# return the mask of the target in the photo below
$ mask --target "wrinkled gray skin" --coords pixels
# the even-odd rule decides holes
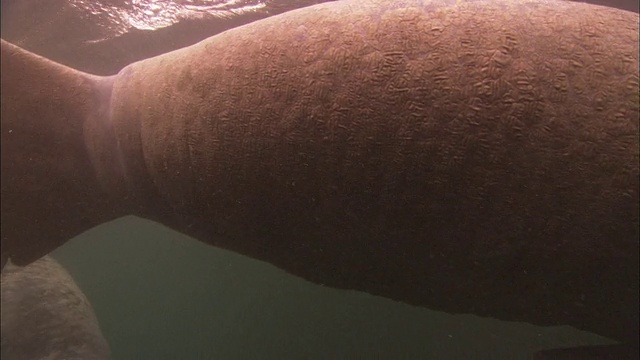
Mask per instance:
[[[46,256],[25,267],[19,267],[9,264],[3,269],[1,277],[1,355],[3,360],[23,360],[27,359],[50,360],[109,360],[109,347],[101,332],[99,325],[90,303],[71,277],[56,261]]]
[[[115,77],[103,78],[82,74],[2,42],[2,252],[17,263],[30,263],[89,227],[129,213],[152,219],[205,242],[275,264],[291,273],[333,287],[355,289],[438,310],[546,325],[566,324],[638,346],[638,219],[638,14],[579,3],[531,0],[478,1],[348,0],[297,10],[230,30],[190,47],[129,65]]]

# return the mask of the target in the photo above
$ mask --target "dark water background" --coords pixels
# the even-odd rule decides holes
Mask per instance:
[[[98,227],[74,239],[52,254],[69,270],[92,303],[115,359],[353,359],[529,359],[535,351],[546,348],[609,343],[606,339],[567,327],[545,328],[466,315],[452,315],[411,306],[358,292],[337,290],[315,285],[289,275],[268,264],[202,244],[157,224],[132,217],[128,217]],[[295,8],[321,2],[312,0],[260,1],[152,1],[2,0],[2,37],[39,54],[81,70],[97,74],[113,74],[128,63],[191,44],[227,29]],[[638,1],[597,0],[614,6],[637,11]]]

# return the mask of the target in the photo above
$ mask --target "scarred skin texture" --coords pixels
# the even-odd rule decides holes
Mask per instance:
[[[102,187],[130,213],[155,220],[207,243],[261,259],[314,282],[340,288],[354,289],[433,309],[546,325],[566,324],[632,344],[638,343],[638,173],[638,14],[579,3],[532,1],[485,1],[458,2],[349,0],[297,10],[231,30],[187,48],[133,64],[122,70],[114,80],[108,115],[93,116],[83,125],[90,158]],[[15,249],[15,257],[29,257]]]
[[[55,260],[47,256],[23,268],[8,264],[2,272],[2,283],[1,324],[2,340],[1,353],[4,360],[44,359],[51,360],[74,359],[93,360],[109,360],[109,347],[101,332],[98,322],[92,308],[87,299],[71,277]]]

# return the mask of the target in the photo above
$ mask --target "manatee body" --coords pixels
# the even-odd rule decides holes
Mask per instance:
[[[90,303],[69,274],[52,258],[46,256],[25,267],[20,267],[10,264],[6,265],[2,272],[1,284],[1,359],[93,360],[109,359],[109,347],[101,332],[99,325]]]
[[[17,263],[28,263],[93,225],[130,213],[153,220],[205,242],[260,259],[312,281],[334,287],[360,290],[432,309],[548,325],[566,324],[635,345],[638,341],[639,227],[638,184],[638,14],[580,3],[531,0],[511,1],[345,0],[296,10],[222,33],[190,47],[132,64],[115,76],[101,79],[59,65],[2,42],[2,250]],[[33,242],[34,235],[45,231],[54,235],[48,242]]]

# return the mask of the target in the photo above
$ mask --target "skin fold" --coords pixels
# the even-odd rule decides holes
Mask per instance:
[[[526,0],[518,1],[344,1],[296,10],[230,30],[192,46],[129,65],[114,77],[100,78],[68,69],[2,41],[2,252],[19,264],[29,263],[94,225],[128,214],[151,219],[208,243],[268,262],[308,280],[338,288],[354,289],[433,309],[545,325],[565,324],[638,346],[638,176],[638,14],[580,3]],[[32,241],[44,232],[53,234],[47,241]]]
[[[20,267],[10,264],[2,271],[2,313],[1,321],[2,343],[1,351],[2,359],[48,359],[52,360],[65,359],[109,360],[109,347],[101,332],[98,322],[91,306],[85,296],[68,273],[52,258],[46,256],[25,267]]]

